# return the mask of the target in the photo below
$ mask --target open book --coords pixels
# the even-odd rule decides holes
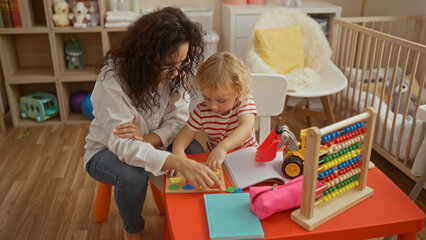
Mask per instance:
[[[288,180],[286,179],[281,170],[281,167],[283,163],[283,156],[281,152],[278,152],[274,160],[267,162],[255,162],[256,147],[248,147],[231,153],[226,156],[224,163],[226,168],[228,172],[228,175],[231,179],[235,187],[243,189],[262,182],[277,182],[283,184],[287,183]]]

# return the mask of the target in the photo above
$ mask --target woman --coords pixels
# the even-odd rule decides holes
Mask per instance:
[[[158,176],[169,170],[179,170],[191,184],[205,188],[216,184],[221,188],[219,179],[209,168],[185,157],[175,155],[160,149],[166,149],[183,126],[188,116],[189,92],[188,76],[193,75],[195,68],[202,58],[204,45],[203,34],[200,26],[190,21],[179,9],[168,7],[143,16],[130,26],[122,42],[121,46],[108,52],[92,93],[93,113],[95,117],[90,126],[90,132],[86,138],[84,165],[89,175],[98,181],[115,186],[114,191],[117,206],[124,225],[125,237],[137,239],[144,227],[144,220],[140,215],[146,195],[149,173]]]

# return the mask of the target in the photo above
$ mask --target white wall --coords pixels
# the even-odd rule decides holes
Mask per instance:
[[[302,2],[317,1],[322,1],[337,5],[342,7],[342,17],[356,17],[361,15],[362,1],[365,1],[364,16],[380,16],[403,15],[426,15],[426,0],[302,0]],[[163,7],[167,6],[188,7],[211,7],[214,11],[213,30],[217,32],[221,36],[221,6],[222,0],[141,0],[141,7]],[[281,4],[284,0],[268,0],[266,1]],[[219,41],[218,49],[221,50],[221,42]]]
[[[188,7],[208,7],[214,10],[213,23],[213,30],[217,32],[220,37],[221,29],[221,6],[222,0],[141,0],[141,7],[163,7],[167,6]],[[220,42],[219,45],[220,47]]]
[[[302,0],[302,2],[315,1],[321,1],[326,2],[337,5],[342,7],[342,17],[356,17],[361,15],[362,2],[365,1],[364,16],[382,16],[405,15],[426,15],[426,0]]]
[[[426,0],[366,0],[365,16],[375,16],[396,15],[426,15]]]

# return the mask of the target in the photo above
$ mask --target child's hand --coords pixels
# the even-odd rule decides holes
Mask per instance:
[[[206,162],[206,165],[211,169],[214,171],[216,171],[220,169],[223,162],[227,153],[224,149],[217,146],[217,147],[213,149],[213,150],[210,154]]]
[[[118,135],[119,138],[133,138],[136,140],[143,141],[143,137],[142,133],[140,129],[135,123],[136,119],[134,117],[131,122],[126,122],[128,123],[121,124],[115,127],[116,129],[113,133],[117,135]]]

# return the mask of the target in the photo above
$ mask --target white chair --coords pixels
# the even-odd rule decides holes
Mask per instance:
[[[261,144],[271,131],[271,116],[276,116],[282,113],[284,106],[287,88],[287,82],[286,78],[282,75],[278,74],[267,74],[251,73],[251,81],[253,92],[253,97],[256,104],[259,120],[259,136],[258,143]]]
[[[285,105],[285,109],[281,117],[280,124],[284,124],[285,120],[294,113],[304,115],[308,117],[308,124],[311,126],[310,117],[312,117],[328,120],[330,124],[335,122],[329,99],[330,96],[346,88],[347,84],[347,80],[341,71],[330,61],[331,49],[325,36],[319,24],[305,14],[296,9],[283,8],[279,8],[263,14],[257,19],[254,25],[252,33],[249,39],[248,46],[246,53],[245,62],[250,68],[253,73],[278,73],[262,60],[256,50],[256,46],[254,29],[267,29],[289,27],[297,24],[301,26],[303,48],[305,64],[304,68],[293,70],[285,75],[288,82],[287,99]],[[310,108],[309,99],[316,98],[321,100],[323,111],[315,111]],[[295,103],[290,106],[289,101]]]
[[[308,117],[308,124],[311,125],[309,117],[314,117],[326,120],[331,124],[336,122],[334,116],[329,98],[332,95],[346,88],[347,84],[347,80],[341,71],[329,60],[320,73],[320,83],[304,88],[296,92],[287,91],[287,96],[293,99],[297,103],[294,107],[289,105],[287,100],[285,112],[281,120],[283,122],[294,113],[304,115]],[[323,112],[309,109],[309,99],[313,99],[315,98],[319,98],[322,104]]]

